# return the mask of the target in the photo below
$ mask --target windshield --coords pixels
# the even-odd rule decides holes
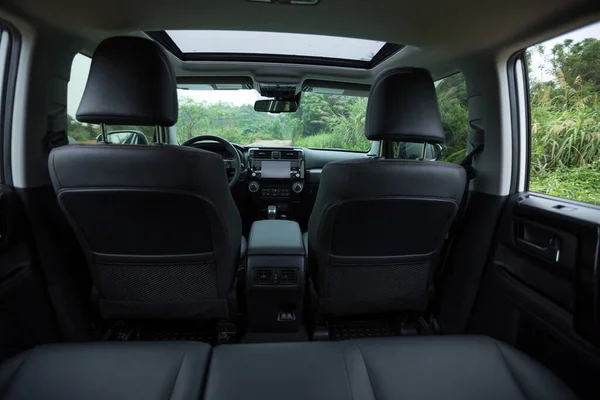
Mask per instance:
[[[262,97],[255,89],[235,90],[188,90],[178,89],[179,117],[176,128],[179,144],[198,135],[214,135],[222,137],[231,142],[242,145],[281,146],[292,146],[366,152],[370,147],[370,142],[364,137],[364,127],[367,98],[341,95],[307,92],[302,93],[298,112],[275,114],[254,111],[254,102]]]

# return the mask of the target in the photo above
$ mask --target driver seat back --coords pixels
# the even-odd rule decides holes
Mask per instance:
[[[53,149],[49,157],[49,170],[60,206],[74,230],[87,258],[101,316],[112,319],[220,319],[229,317],[229,299],[240,256],[241,220],[230,191],[220,155],[198,149],[176,146],[69,145]],[[89,80],[77,116],[81,122],[171,126],[177,121],[177,102],[175,81],[169,65],[157,44],[141,38],[122,37],[108,39],[100,44],[93,57]],[[115,91],[95,90],[101,86],[111,86]]]

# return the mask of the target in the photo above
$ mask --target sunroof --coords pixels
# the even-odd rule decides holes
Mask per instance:
[[[266,32],[230,31],[198,30],[170,30],[166,32],[172,41],[183,54],[200,54],[204,53],[219,54],[268,55],[322,58],[369,62],[379,53],[386,44],[385,42],[350,38],[305,34],[298,34]]]

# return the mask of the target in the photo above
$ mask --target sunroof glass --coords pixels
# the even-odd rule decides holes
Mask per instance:
[[[381,49],[386,42],[360,39],[318,35],[263,32],[193,30],[186,31],[177,30],[165,31],[183,53],[223,53],[246,54],[261,54],[295,56],[334,58],[361,61],[370,61]]]

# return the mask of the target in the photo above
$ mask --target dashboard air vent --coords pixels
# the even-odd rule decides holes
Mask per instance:
[[[272,159],[273,152],[274,151],[270,150],[257,149],[252,151],[251,156],[252,158],[257,159],[268,159],[268,160]]]
[[[274,283],[273,281],[274,275],[273,270],[268,268],[256,268],[254,271],[254,282],[255,284],[264,285],[270,285]]]
[[[296,160],[300,158],[301,158],[301,152],[295,150],[291,150],[289,151],[281,151],[281,159],[288,160]]]

